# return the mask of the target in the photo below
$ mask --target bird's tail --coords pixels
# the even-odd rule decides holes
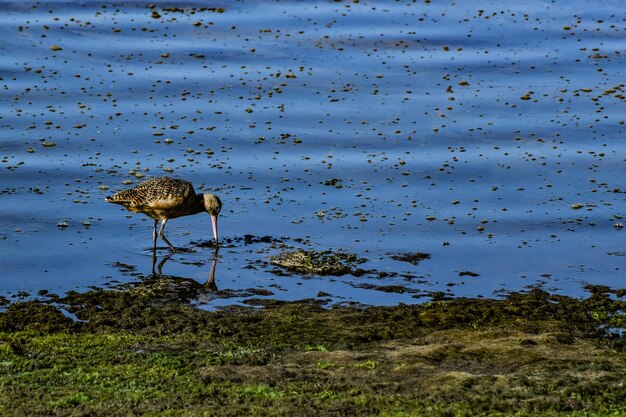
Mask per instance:
[[[119,197],[119,194],[115,194],[117,195],[109,196],[105,197],[105,201],[110,203],[119,204],[124,204],[130,202],[126,199],[123,199]]]

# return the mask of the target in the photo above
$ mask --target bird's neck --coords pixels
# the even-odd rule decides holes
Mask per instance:
[[[196,197],[193,203],[190,208],[191,208],[191,213],[189,214],[196,214],[205,211],[204,201],[203,194],[196,194]]]

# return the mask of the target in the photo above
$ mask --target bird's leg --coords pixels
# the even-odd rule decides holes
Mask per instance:
[[[179,252],[168,240],[165,236],[164,233],[164,228],[167,221],[167,219],[163,219],[162,222],[159,232],[159,235],[162,239],[170,248],[173,252]]]
[[[156,219],[154,220],[153,235],[153,250],[156,251],[157,232],[157,226],[158,220]]]

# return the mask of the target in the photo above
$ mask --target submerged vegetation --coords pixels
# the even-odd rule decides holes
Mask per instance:
[[[418,252],[413,253],[404,253],[390,256],[392,259],[413,264],[414,265],[418,265],[420,261],[432,258],[431,257],[430,254]]]
[[[174,415],[178,416],[303,415],[329,416],[512,415],[602,415],[626,412],[626,354],[620,332],[625,323],[623,294],[593,287],[590,297],[584,300],[552,295],[537,289],[524,293],[516,293],[503,300],[457,299],[411,306],[355,308],[349,307],[322,308],[309,303],[276,303],[264,309],[234,307],[210,313],[181,302],[172,302],[172,285],[152,282],[132,285],[116,290],[96,290],[43,300],[13,303],[0,316],[0,414],[5,416],[38,415]]]
[[[297,250],[286,250],[275,256],[271,257],[271,263],[292,272],[303,274],[328,275],[340,276],[348,274],[361,275],[366,272],[355,267],[363,263],[367,260],[351,253],[337,252],[327,250],[323,251],[305,250],[299,249]]]

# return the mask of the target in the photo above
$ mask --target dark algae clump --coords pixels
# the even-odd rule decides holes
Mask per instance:
[[[271,263],[292,272],[304,274],[327,275],[339,276],[349,274],[359,275],[360,271],[354,267],[366,261],[354,254],[342,252],[335,252],[328,250],[323,251],[305,250],[300,249],[298,250],[286,250],[275,256],[270,259]]]
[[[626,354],[620,330],[626,325],[622,295],[604,288],[590,288],[592,294],[584,300],[552,295],[540,290],[512,294],[504,300],[458,299],[392,307],[337,307],[326,309],[311,303],[268,303],[264,309],[233,307],[208,313],[183,302],[172,301],[173,286],[145,282],[110,290],[95,290],[42,301],[15,302],[0,314],[0,415],[99,416],[167,415],[184,416],[299,415],[322,416],[480,416],[484,415],[563,416],[623,415],[626,411]]]
[[[420,261],[430,259],[431,255],[426,253],[416,252],[410,252],[408,253],[404,253],[393,255],[392,254],[391,258],[398,261],[406,262],[410,263],[414,265],[418,265]]]

